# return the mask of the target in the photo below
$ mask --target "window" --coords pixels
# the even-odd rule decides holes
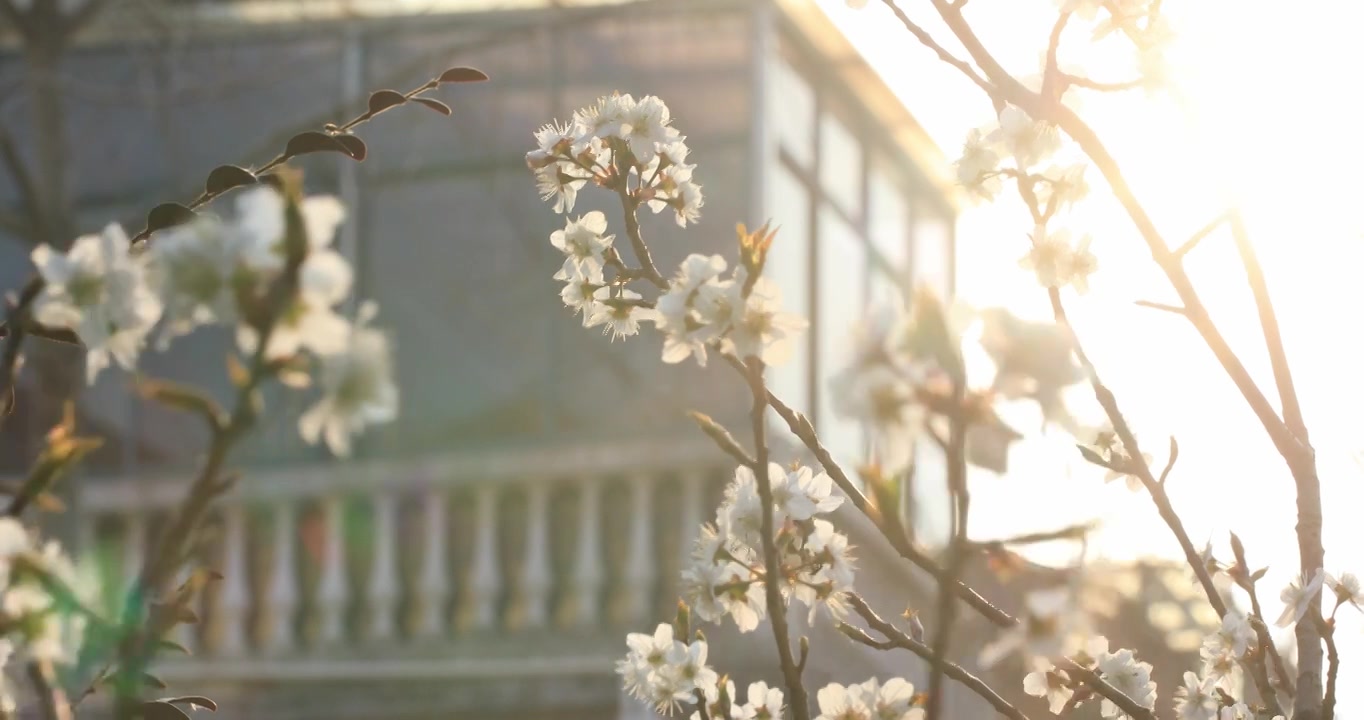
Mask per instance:
[[[779,59],[774,65],[771,100],[769,111],[777,131],[778,142],[799,165],[806,167],[814,167],[816,102],[814,90],[799,73],[786,62]]]
[[[910,222],[909,203],[899,185],[881,172],[876,172],[871,177],[869,185],[868,236],[874,252],[871,272],[870,303],[875,306],[903,301],[901,288],[908,283],[908,261],[910,242]]]
[[[767,194],[764,204],[778,233],[765,268],[765,274],[776,282],[782,293],[782,311],[809,317],[811,291],[809,279],[810,236],[809,217],[811,198],[808,188],[786,167],[777,165],[770,182],[765,185]],[[775,393],[789,404],[804,411],[810,407],[810,369],[809,334],[803,334],[798,337],[787,362],[769,370],[769,381]]]
[[[912,269],[915,286],[925,285],[932,289],[939,297],[947,297],[952,291],[954,283],[953,268],[952,233],[947,221],[938,217],[921,217],[916,224],[914,235]]]
[[[826,114],[821,118],[819,150],[820,174],[820,184],[824,192],[851,218],[859,218],[861,213],[862,171],[862,149],[858,140],[836,116]]]
[[[816,391],[820,400],[816,407],[815,425],[821,437],[839,462],[858,463],[863,459],[863,433],[858,423],[838,417],[834,410],[829,387],[830,380],[849,363],[847,334],[863,313],[866,283],[866,249],[855,229],[830,210],[822,208],[819,216],[816,277],[817,307],[815,320],[818,346],[816,353],[817,382]]]

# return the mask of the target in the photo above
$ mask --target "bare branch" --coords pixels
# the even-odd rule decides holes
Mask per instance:
[[[1150,301],[1143,300],[1139,300],[1134,303],[1139,306],[1163,311],[1178,315],[1187,317],[1188,313],[1187,309],[1183,307]]]
[[[1181,259],[1185,256],[1203,240],[1228,219],[1228,214],[1224,214],[1219,216],[1209,223],[1201,228],[1173,252],[1173,256],[1177,259]]]
[[[875,613],[864,599],[854,593],[849,593],[848,598],[854,610],[873,628],[887,638],[884,642],[873,639],[865,631],[842,622],[838,629],[846,636],[855,641],[877,649],[898,648],[908,650],[927,662],[934,668],[942,668],[943,674],[960,683],[988,702],[1002,715],[1013,720],[1029,720],[1025,714],[998,694],[985,682],[956,664],[934,655],[927,645],[907,635]]]
[[[766,414],[768,393],[764,382],[762,361],[756,357],[748,359],[746,378],[753,397],[751,417],[755,451],[754,473],[761,504],[761,531],[765,570],[764,586],[768,613],[789,698],[794,720],[810,720],[808,701],[801,679],[801,670],[792,652],[785,606],[781,593],[782,566],[775,538],[774,499],[771,481],[768,472],[768,447],[766,439]]]
[[[883,0],[908,31],[916,37],[920,43],[932,50],[936,53],[940,60],[958,69],[974,83],[993,97],[994,92],[989,83],[968,63],[954,56],[933,39],[922,27],[912,21],[904,11],[898,5],[895,0]],[[965,1],[958,0],[958,8],[965,5]]]
[[[1057,665],[1071,676],[1080,678],[1100,695],[1117,705],[1122,711],[1135,720],[1156,720],[1156,715],[1152,710],[1139,705],[1129,697],[1105,681],[1094,671],[1068,659],[1064,659]]]

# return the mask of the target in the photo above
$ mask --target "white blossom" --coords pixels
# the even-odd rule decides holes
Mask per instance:
[[[1008,105],[999,115],[999,126],[986,140],[1001,144],[1016,160],[1020,169],[1025,170],[1050,157],[1060,148],[1060,135],[1056,127],[1050,124],[1036,121],[1024,111],[1016,106]]]
[[[1256,645],[1258,641],[1256,632],[1248,617],[1243,613],[1235,609],[1229,609],[1222,619],[1218,630],[1206,638],[1204,645],[1209,651],[1210,656],[1223,652],[1229,653],[1234,659],[1244,657],[1248,651]]]
[[[1361,583],[1358,577],[1351,573],[1344,573],[1338,578],[1328,573],[1324,577],[1324,583],[1336,595],[1336,608],[1342,604],[1348,603],[1361,610],[1361,602],[1364,602],[1364,596],[1361,592]]]
[[[562,279],[566,282],[559,295],[565,305],[573,309],[575,314],[583,313],[584,321],[591,315],[597,304],[594,295],[604,284],[604,276],[601,268],[591,264],[587,264],[569,268]]]
[[[393,378],[391,353],[387,335],[366,326],[376,311],[371,303],[361,309],[356,325],[348,331],[348,342],[339,352],[320,354],[319,384],[323,394],[317,403],[299,418],[300,434],[306,442],[313,444],[323,437],[331,450],[338,455],[349,455],[351,437],[370,425],[391,422],[397,416],[399,397]]]
[[[108,366],[111,358],[125,369],[133,369],[146,337],[159,318],[162,310],[161,302],[146,282],[144,262],[130,256],[130,239],[118,224],[108,224],[99,235],[88,235],[77,238],[64,255],[44,243],[32,251],[31,258],[45,284],[33,303],[33,318],[43,326],[73,330],[87,350],[87,382],[92,384],[100,371]]]
[[[1049,288],[1060,288],[1070,284],[1081,294],[1088,291],[1088,277],[1097,270],[1097,259],[1089,249],[1091,238],[1086,235],[1073,245],[1069,231],[1063,228],[1049,233],[1044,226],[1038,226],[1034,231],[1031,250],[1020,261],[1020,266],[1036,273],[1039,284]]]
[[[1087,166],[1083,163],[1076,163],[1067,166],[1051,165],[1040,173],[1042,181],[1036,184],[1035,191],[1039,204],[1044,208],[1054,205],[1055,209],[1061,210],[1080,202],[1088,195],[1089,187],[1084,177]]]
[[[1148,663],[1137,661],[1132,651],[1127,649],[1121,649],[1114,653],[1104,653],[1098,658],[1097,671],[1103,680],[1140,706],[1146,708],[1153,708],[1156,700],[1156,685],[1150,678],[1152,667]],[[1128,716],[1114,703],[1105,697],[1101,706],[1101,715],[1106,718],[1120,718]]]
[[[805,330],[808,324],[803,317],[778,311],[781,296],[778,286],[768,278],[758,278],[747,296],[743,295],[743,283],[736,282],[730,286],[728,302],[732,312],[730,329],[722,341],[723,348],[741,358],[759,357],[765,365],[780,365],[789,357],[790,342],[795,335]]]
[[[740,717],[750,720],[780,720],[783,714],[784,702],[784,693],[780,688],[770,687],[764,682],[759,681],[749,685],[747,689],[747,703],[737,708],[733,716],[736,720]]]
[[[538,191],[542,200],[554,202],[553,209],[556,213],[571,212],[576,203],[577,194],[591,176],[590,172],[569,162],[559,162],[539,168],[534,171]]]
[[[633,696],[651,704],[661,713],[671,713],[679,703],[697,700],[697,694],[707,698],[715,693],[718,677],[715,671],[706,664],[708,645],[700,640],[690,643],[674,639],[671,625],[660,624],[652,635],[632,633],[627,636],[628,653],[625,658],[617,662],[616,669],[623,679],[626,690]]]
[[[148,281],[160,297],[164,307],[164,320],[157,344],[163,350],[172,339],[190,332],[197,326],[216,323],[235,324],[237,315],[236,291],[241,247],[238,234],[219,219],[202,214],[192,222],[157,232],[151,238],[148,259]]]
[[[707,358],[706,347],[708,340],[716,336],[713,329],[709,328],[696,307],[698,295],[702,286],[714,283],[727,266],[724,258],[718,255],[691,254],[684,261],[666,293],[661,295],[656,304],[657,313],[656,320],[658,329],[664,333],[663,362],[678,363],[694,355],[700,365],[704,366]]]
[[[598,288],[594,293],[594,304],[585,311],[584,327],[604,326],[603,332],[611,335],[613,340],[638,334],[640,322],[655,319],[657,313],[653,309],[640,306],[633,303],[642,299],[641,294],[628,290],[609,287]]]
[[[1074,693],[1070,680],[1064,671],[1057,668],[1048,661],[1041,661],[1032,672],[1025,676],[1023,686],[1026,694],[1047,699],[1050,713],[1059,715],[1070,701]]]
[[[992,200],[998,193],[1002,183],[1000,177],[997,173],[1001,159],[995,148],[997,144],[989,139],[978,129],[974,129],[969,132],[962,151],[962,155],[955,165],[957,182],[969,191],[974,196],[985,201]]]
[[[574,220],[569,220],[563,229],[554,231],[550,237],[551,244],[566,255],[565,260],[560,271],[553,278],[557,280],[567,280],[570,276],[570,272],[577,267],[590,266],[600,269],[604,264],[604,253],[612,244],[614,235],[605,235],[607,223],[604,213],[597,211],[592,211]]]
[[[862,683],[846,686],[836,683],[831,683],[818,691],[817,696],[820,712],[815,720],[922,720],[925,710],[913,706],[914,686],[903,678],[894,678],[881,685],[875,677]]]
[[[1319,569],[1309,576],[1304,574],[1290,583],[1281,593],[1280,598],[1285,605],[1283,612],[1276,622],[1278,627],[1287,627],[1300,621],[1318,597],[1324,580],[1324,572]]]
[[[1178,720],[1217,720],[1217,715],[1220,704],[1219,699],[1215,692],[1213,683],[1193,672],[1187,670],[1183,676],[1183,684],[1174,690],[1174,709]]]

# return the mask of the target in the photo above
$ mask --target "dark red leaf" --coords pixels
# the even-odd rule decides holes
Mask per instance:
[[[148,213],[146,223],[147,231],[152,232],[190,222],[196,217],[196,213],[189,208],[178,203],[164,203],[155,207]]]
[[[190,716],[184,711],[171,703],[160,701],[152,701],[141,704],[141,716],[147,720],[190,720]]]
[[[413,97],[412,101],[419,103],[435,111],[447,116],[452,115],[452,109],[446,104],[436,99],[421,97]]]
[[[392,107],[406,103],[408,99],[402,94],[393,90],[384,89],[375,92],[370,95],[368,103],[368,112],[372,115],[377,114]]]
[[[483,72],[474,68],[468,67],[456,67],[445,70],[436,80],[440,83],[453,83],[476,82],[486,81],[490,78]]]
[[[253,184],[257,182],[256,176],[246,169],[232,165],[222,165],[211,171],[207,177],[205,184],[205,193],[209,195],[216,195],[237,187]]]
[[[337,135],[334,139],[345,147],[345,152],[350,156],[357,161],[363,161],[367,155],[367,148],[364,142],[359,138],[353,135]]]
[[[316,131],[307,131],[293,136],[288,142],[284,153],[286,157],[294,157],[300,155],[324,151],[339,152],[353,156],[347,146],[340,141],[341,136],[334,136]]]

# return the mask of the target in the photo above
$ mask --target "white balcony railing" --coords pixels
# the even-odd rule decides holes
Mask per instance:
[[[669,443],[461,453],[412,461],[317,465],[248,473],[218,508],[195,551],[199,562],[224,575],[204,595],[198,625],[180,627],[175,639],[193,651],[193,657],[167,663],[160,673],[168,679],[212,674],[216,680],[342,677],[363,670],[365,677],[506,676],[606,671],[621,649],[620,631],[671,616],[676,596],[676,572],[700,523],[709,517],[731,469],[711,446]],[[86,546],[105,559],[106,584],[126,587],[189,481],[184,477],[165,480],[91,479],[79,498]]]

